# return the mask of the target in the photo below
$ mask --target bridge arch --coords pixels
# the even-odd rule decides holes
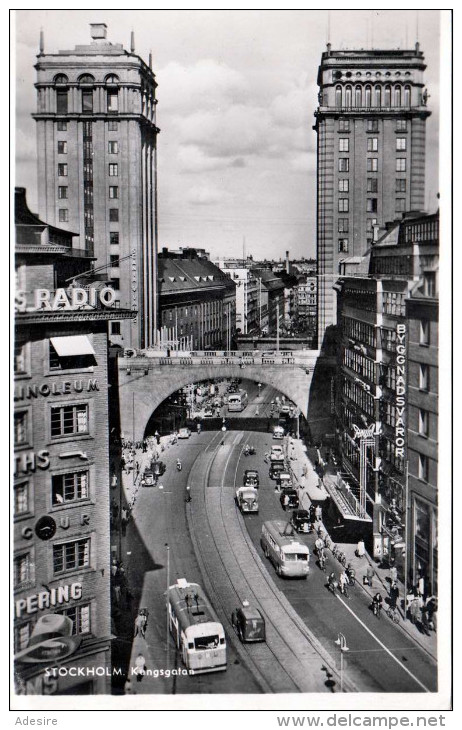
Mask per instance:
[[[283,363],[280,358],[261,360],[242,363],[240,358],[218,358],[206,357],[160,358],[136,357],[134,358],[119,358],[119,391],[121,431],[127,439],[142,440],[147,422],[157,407],[173,393],[192,382],[197,382],[222,378],[243,378],[274,387],[297,405],[303,415],[307,417],[310,391],[314,362],[308,362],[306,358],[301,362],[292,361]]]

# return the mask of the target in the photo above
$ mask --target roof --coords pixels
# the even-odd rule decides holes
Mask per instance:
[[[285,288],[285,284],[283,280],[277,275],[270,270],[264,269],[260,269],[256,268],[251,270],[253,274],[257,277],[262,280],[262,284],[268,291],[277,290],[281,290]]]
[[[262,616],[259,610],[250,605],[248,606],[241,606],[240,608],[242,612],[246,619],[251,620],[258,619],[262,619]]]
[[[235,289],[235,283],[220,269],[210,261],[202,258],[158,258],[158,277],[160,285],[160,296],[190,290],[200,291],[213,289],[224,290],[231,288]]]
[[[37,247],[37,251],[45,252],[66,253],[65,249],[71,249],[73,236],[78,236],[78,233],[55,227],[43,221],[34,213],[29,209],[26,198],[26,189],[21,187],[15,187],[15,217],[16,239],[16,248],[22,247],[26,246],[28,251],[33,247]],[[48,229],[48,235],[45,241],[42,233]]]

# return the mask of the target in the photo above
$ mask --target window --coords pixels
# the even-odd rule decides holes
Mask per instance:
[[[401,105],[401,87],[399,86],[397,86],[395,90],[395,105],[396,107],[400,107]]]
[[[57,475],[52,475],[52,503],[54,506],[65,503],[72,502],[89,498],[89,472],[85,469],[84,471],[74,472]]]
[[[57,150],[58,154],[67,154],[67,142],[65,141],[58,141],[57,144]]]
[[[20,412],[14,412],[14,446],[19,447],[25,445],[29,443],[29,415],[28,411],[24,411]]]
[[[14,516],[19,516],[28,513],[30,510],[29,500],[30,502],[29,482],[25,481],[14,485]]]
[[[340,119],[339,122],[339,131],[344,132],[349,132],[350,130],[350,120],[348,119]]]
[[[366,222],[366,230],[369,231],[373,231],[374,224],[375,225],[377,225],[377,218],[368,218]]]
[[[15,556],[14,561],[14,587],[17,588],[23,587],[33,581],[34,577],[33,572],[33,565],[30,552],[27,552],[20,555]]]
[[[112,199],[118,199],[118,187],[116,186],[110,186],[109,189],[109,198]]]
[[[349,219],[347,218],[339,218],[338,221],[338,232],[340,233],[345,232],[345,233],[349,231]]]
[[[88,434],[88,404],[79,404],[77,405],[69,405],[51,408],[51,437],[56,438],[68,435]]]
[[[27,357],[27,343],[22,343],[15,341],[14,346],[14,375],[22,375],[27,374],[28,370]]]
[[[15,654],[22,650],[28,647],[29,641],[33,626],[35,622],[31,621],[14,626],[14,648]]]
[[[335,103],[337,107],[341,107],[342,105],[342,88],[341,86],[337,86],[335,92]]]
[[[423,363],[419,365],[419,389],[428,393],[429,389],[429,366]]]
[[[119,322],[111,322],[111,334],[114,335],[121,335],[121,323]]]
[[[378,138],[376,137],[371,137],[367,138],[367,151],[370,152],[374,152],[378,151]]]
[[[58,114],[68,114],[68,90],[56,90],[56,106]]]
[[[349,138],[340,138],[339,141],[339,151],[342,152],[349,152]]]
[[[87,538],[57,545],[53,545],[53,572],[54,574],[79,568],[89,567],[90,563],[90,539]]]
[[[338,184],[338,188],[339,192],[349,193],[349,179],[339,179]]]
[[[75,635],[86,634],[91,632],[90,617],[91,615],[90,604],[86,604],[64,609],[56,612],[57,613],[66,616],[72,620],[73,624],[72,634]]]
[[[366,131],[369,132],[378,132],[378,119],[367,119],[366,122]]]
[[[110,255],[110,266],[114,268],[116,267],[117,269],[119,266],[119,255]]]
[[[406,86],[404,90],[404,105],[405,107],[409,107],[411,103],[411,88],[410,86]]]
[[[57,122],[57,131],[67,131],[67,122],[65,121],[60,121],[62,120],[58,121]]]
[[[396,179],[396,192],[406,192],[406,179]]]
[[[93,90],[82,90],[82,113],[89,113],[93,112]]]
[[[429,461],[428,457],[424,454],[419,454],[418,469],[418,478],[424,481],[428,482],[429,478]]]
[[[375,88],[375,106],[377,107],[381,107],[381,86],[380,88],[379,86]]]
[[[407,131],[407,120],[405,119],[400,119],[396,120],[396,131]]]
[[[403,199],[397,198],[395,201],[395,210],[397,213],[401,213],[405,211],[406,207],[406,202],[404,198]]]
[[[59,186],[58,189],[58,199],[67,199],[68,197],[68,187],[66,186]]]
[[[348,212],[349,210],[349,199],[347,198],[340,198],[338,201],[338,211],[341,212]]]
[[[118,112],[118,90],[111,90],[107,92],[107,112]]]
[[[69,213],[68,209],[59,209],[58,212],[58,218],[59,222],[67,222],[69,221],[69,217],[68,213]]]
[[[370,193],[377,193],[378,189],[378,182],[377,178],[368,178],[367,181],[367,192]]]
[[[111,277],[111,284],[114,289],[119,290],[120,288],[120,280],[119,278]]]
[[[405,137],[397,137],[396,140],[396,150],[399,151],[406,151],[406,141],[407,141]]]
[[[109,120],[111,121],[108,121],[108,131],[118,131],[118,121],[113,120]]]
[[[378,159],[376,158],[368,158],[367,161],[367,171],[370,172],[377,172],[378,170]]]
[[[420,331],[419,344],[427,347],[430,343],[430,324],[428,320],[420,320]]]
[[[348,252],[348,238],[339,238],[338,241],[338,250],[340,253],[344,253]]]
[[[58,166],[58,176],[68,176],[68,167],[67,163],[59,163]]]
[[[345,106],[347,107],[351,107],[352,103],[352,91],[351,86],[347,86],[345,89]]]
[[[391,86],[387,85],[385,88],[384,93],[384,103],[385,107],[391,107]]]
[[[338,163],[339,161],[339,172],[349,172],[349,158],[339,158]]]
[[[377,198],[368,198],[366,202],[366,208],[367,212],[377,212]]]
[[[406,158],[397,158],[396,161],[396,172],[405,172],[406,170]]]
[[[366,86],[365,91],[365,107],[369,108],[371,105],[371,88],[370,86]]]
[[[419,434],[424,436],[428,436],[429,430],[429,415],[428,411],[419,408]]]
[[[110,232],[110,244],[119,244],[119,232]]]
[[[108,152],[111,154],[118,154],[118,142],[116,141],[109,141],[108,144]]]
[[[110,163],[108,166],[109,177],[110,176],[118,176],[118,164],[116,163]]]
[[[119,220],[119,209],[117,208],[110,208],[109,211],[109,221],[112,222],[118,222]]]
[[[428,297],[436,297],[436,272],[425,272],[423,276],[424,286],[424,295]]]
[[[360,107],[362,106],[362,89],[359,85],[355,87],[355,106],[359,108]]]

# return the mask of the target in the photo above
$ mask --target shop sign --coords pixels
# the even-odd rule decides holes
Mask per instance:
[[[16,386],[14,394],[14,400],[18,401],[26,399],[38,398],[40,396],[48,397],[50,395],[56,395],[60,396],[68,394],[86,392],[99,391],[99,385],[97,379],[88,379],[87,383],[81,379],[77,379],[73,381],[68,380],[60,382],[55,382],[51,384],[47,383]]]
[[[404,458],[405,436],[405,421],[404,417],[406,405],[406,324],[397,324],[396,328],[397,342],[396,353],[397,351],[396,362],[396,397],[395,401],[396,409],[395,440],[395,456]]]
[[[33,594],[25,598],[20,598],[15,601],[15,617],[19,619],[25,615],[29,615],[37,612],[41,610],[52,608],[58,605],[69,602],[71,600],[78,600],[82,597],[83,587],[81,583],[68,584]]]
[[[52,676],[45,673],[41,673],[35,677],[27,680],[24,686],[19,680],[15,689],[17,695],[50,695],[55,694],[58,690],[58,678]]]
[[[23,663],[45,663],[53,662],[65,659],[71,655],[77,650],[81,643],[82,637],[74,637],[62,636],[62,637],[50,639],[35,647],[31,647],[24,655],[15,658],[15,661]]]
[[[116,297],[116,291],[112,288],[107,286],[100,289],[93,288],[85,289],[76,287],[67,289],[59,288],[53,291],[46,289],[35,289],[32,293],[32,304],[28,304],[28,292],[21,290],[16,293],[15,302],[15,311],[21,313],[21,312],[48,311],[70,311],[81,309],[86,307],[93,309],[97,307],[99,302],[105,308],[112,307]]]
[[[354,431],[353,438],[356,439],[363,439],[374,438],[375,434],[375,424],[371,424],[368,428],[361,429],[355,424],[351,424]]]
[[[36,453],[32,451],[15,454],[14,459],[14,476],[18,476],[22,474],[27,474],[31,472],[35,472],[37,468],[43,470],[48,469],[50,465],[49,452],[48,450],[41,450]]]

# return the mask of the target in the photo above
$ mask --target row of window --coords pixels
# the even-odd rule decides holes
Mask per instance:
[[[346,348],[343,353],[343,362],[345,366],[362,376],[366,378],[371,382],[375,382],[375,365],[373,361],[356,351]]]
[[[89,499],[90,495],[89,470],[76,471],[52,476],[51,481],[51,497],[53,506]],[[17,517],[33,511],[31,487],[29,480],[24,480],[14,485],[14,515]]]
[[[88,404],[67,405],[51,408],[50,432],[51,438],[59,438],[74,435],[83,435],[89,433],[89,415]],[[19,448],[30,444],[31,440],[30,429],[30,413],[27,409],[23,411],[16,411],[14,414],[14,446]]]
[[[80,93],[80,111],[83,113],[92,113],[94,108],[94,93],[92,89],[82,89]],[[67,114],[69,111],[69,97],[68,90],[56,90],[56,110],[58,114]],[[116,113],[119,109],[119,105],[118,90],[108,90],[106,93],[106,111],[109,113]]]
[[[68,177],[68,163],[58,163],[58,177]],[[118,163],[108,163],[108,176],[118,176]],[[86,170],[84,165],[84,175]],[[91,168],[86,168],[89,169]]]
[[[89,537],[53,545],[53,576],[78,569],[87,568],[90,566],[90,550],[91,542]],[[31,549],[15,556],[13,570],[14,588],[19,589],[33,584],[35,580],[35,567]]]
[[[65,208],[60,208],[58,211],[58,218],[59,222],[69,222],[69,209]],[[119,186],[109,186],[109,199],[116,200],[119,198]],[[66,186],[59,186],[58,191],[58,199],[68,199],[68,190]],[[110,209],[110,221],[119,221],[119,213],[118,209]],[[118,240],[110,242],[118,243]],[[91,212],[91,217],[93,221],[93,215]]]
[[[57,145],[57,150],[58,154],[67,154],[68,150],[68,145],[67,141],[58,140]],[[118,141],[108,141],[108,154],[118,154],[119,150]],[[92,153],[92,145],[89,141],[84,144],[84,157],[89,157]],[[65,174],[67,176],[67,170]]]
[[[366,119],[366,132],[379,132],[379,119]],[[407,119],[398,119],[395,124],[396,132],[407,132]],[[339,119],[339,132],[350,132],[350,119]]]
[[[377,152],[379,148],[378,141],[379,143],[378,137],[367,137],[367,152]],[[345,153],[349,152],[349,137],[345,138],[339,137],[339,152],[343,152]],[[407,147],[407,141],[405,137],[396,137],[396,151],[406,151]]]
[[[374,90],[374,107],[402,107],[400,106],[410,107],[411,99],[411,88],[408,84],[404,88],[399,85],[393,87],[387,84],[382,91],[382,86],[376,86]],[[363,88],[361,85],[357,85],[354,90],[354,106],[359,108],[372,106],[372,100],[373,90],[372,86],[368,85]],[[349,85],[344,87],[337,85],[335,91],[335,104],[337,108],[353,106],[353,87]]]
[[[374,398],[361,386],[353,382],[347,378],[344,378],[343,387],[343,394],[359,407],[362,411],[370,416],[374,416]]]
[[[63,120],[58,120],[56,124],[57,124],[57,131],[67,131],[68,129],[68,122]],[[108,131],[118,131],[118,121],[114,120],[109,120],[108,119],[107,124]]]
[[[349,158],[343,157],[339,157],[338,162],[338,172],[349,172]],[[395,165],[395,172],[406,172],[407,166],[406,162],[406,158],[396,158]],[[378,172],[378,158],[367,158],[367,172]]]
[[[372,347],[376,347],[376,330],[374,326],[368,323],[347,317],[342,317],[342,325],[343,337],[350,338],[356,342],[362,342]]]

